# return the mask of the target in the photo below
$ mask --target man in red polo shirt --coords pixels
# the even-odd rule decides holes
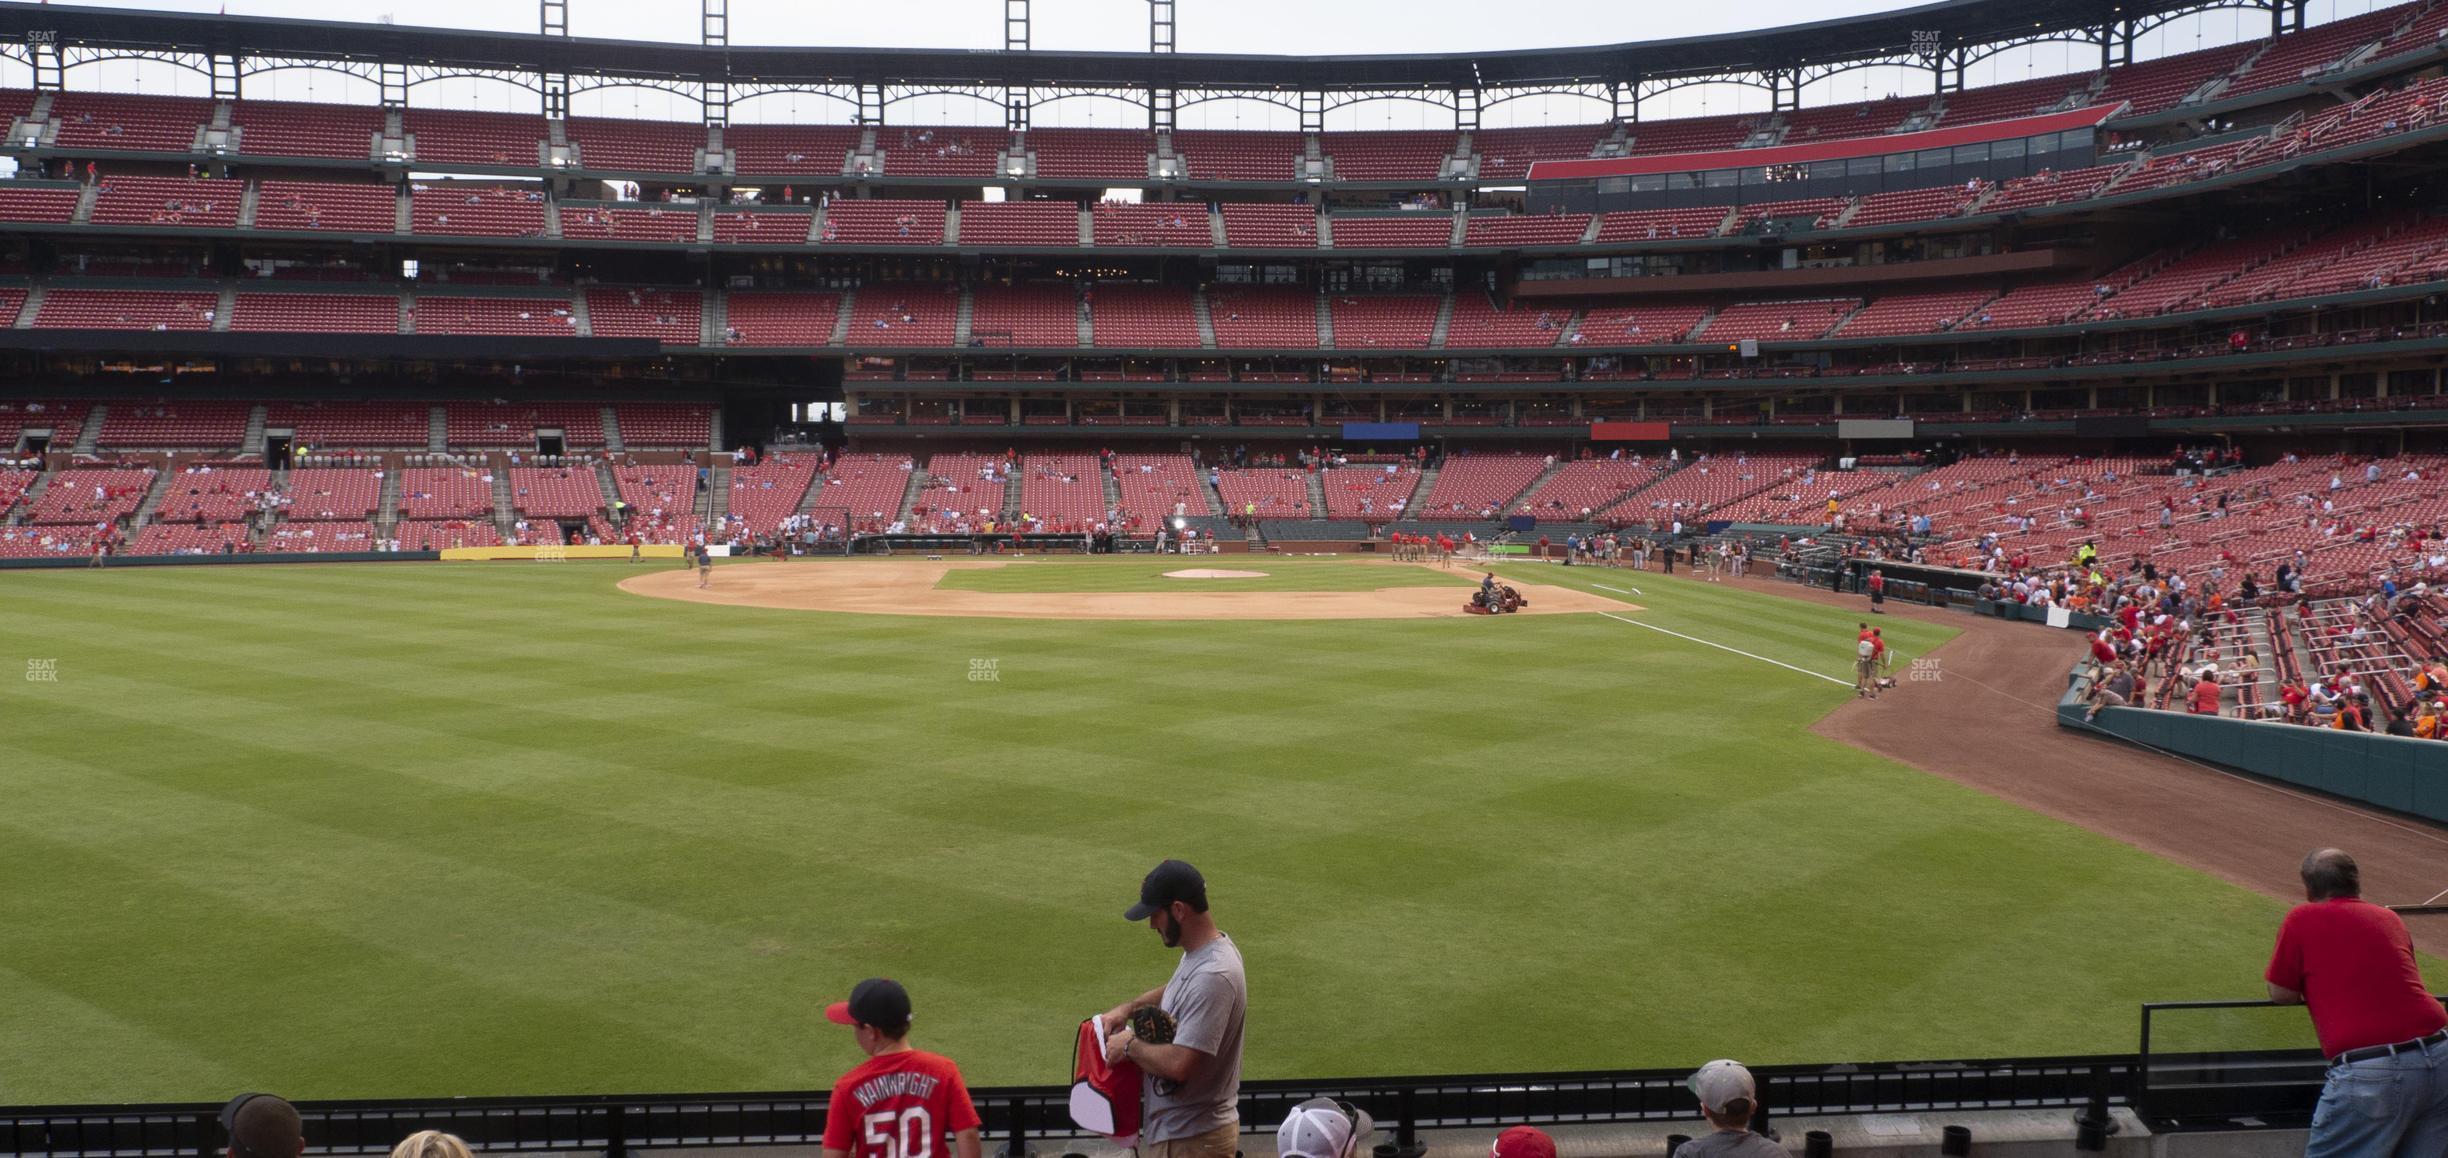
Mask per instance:
[[[2394,912],[2359,898],[2359,868],[2348,854],[2333,848],[2312,852],[2300,867],[2308,900],[2285,916],[2265,978],[2271,1001],[2307,1004],[2329,1070],[2307,1143],[2306,1158],[2433,1158],[2448,1153],[2448,1013],[2424,986],[2405,925]]]

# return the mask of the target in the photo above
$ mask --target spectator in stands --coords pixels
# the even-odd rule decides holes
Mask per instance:
[[[1689,1141],[1676,1149],[1670,1158],[1787,1158],[1787,1150],[1768,1138],[1749,1129],[1760,1105],[1753,1077],[1741,1063],[1727,1058],[1708,1062],[1686,1082],[1700,1103],[1702,1113],[1715,1132]]]
[[[1238,1148],[1238,1110],[1246,984],[1238,946],[1217,927],[1210,913],[1204,877],[1187,862],[1167,859],[1144,877],[1138,903],[1125,912],[1126,920],[1145,921],[1161,935],[1165,947],[1184,951],[1174,974],[1166,984],[1118,1004],[1105,1015],[1106,1024],[1124,1024],[1105,1044],[1109,1060],[1129,1059],[1144,1073],[1143,1115],[1139,1151],[1142,1158],[1234,1158]],[[1126,1023],[1132,1011],[1147,1006],[1159,1006],[1176,1020],[1175,1040],[1168,1044],[1141,1043]]]
[[[2189,710],[2191,714],[2220,715],[2221,687],[2218,680],[2218,668],[2216,664],[2204,664],[2198,672],[2189,697]]]
[[[2086,723],[2095,720],[2100,711],[2109,706],[2128,706],[2133,703],[2136,690],[2136,678],[2127,664],[2122,659],[2109,664],[2104,677],[2094,681],[2090,695],[2091,705],[2085,716]]]
[[[1363,1142],[1375,1129],[1373,1119],[1364,1111],[1351,1104],[1320,1096],[1296,1105],[1278,1129],[1278,1158],[1354,1158]]]
[[[1498,1135],[1492,1146],[1490,1158],[1557,1158],[1557,1148],[1554,1139],[1544,1131],[1532,1126],[1520,1125],[1507,1129]]]
[[[901,1155],[944,1155],[943,1136],[950,1135],[952,1158],[979,1158],[981,1151],[980,1121],[958,1066],[947,1057],[913,1048],[908,1041],[913,1009],[907,990],[895,980],[871,977],[855,986],[847,1000],[830,1004],[824,1012],[829,1021],[854,1028],[857,1045],[868,1058],[844,1074],[832,1089],[822,1154],[828,1158],[896,1158]]]
[[[2299,870],[2308,899],[2284,917],[2265,979],[2271,1001],[2306,1005],[2329,1068],[2306,1148],[2306,1154],[2411,1158],[2448,1154],[2448,1014],[2424,985],[2407,930],[2396,913],[2360,899],[2359,867],[2350,855],[2333,847],[2308,854]]]
[[[455,1135],[435,1130],[424,1130],[412,1134],[395,1146],[391,1152],[391,1158],[473,1158],[471,1151],[464,1141]]]
[[[301,1116],[291,1103],[275,1095],[264,1093],[247,1093],[232,1099],[221,1111],[220,1122],[229,1139],[228,1158],[299,1158],[305,1151]]]

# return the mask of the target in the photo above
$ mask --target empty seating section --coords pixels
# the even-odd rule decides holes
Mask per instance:
[[[2434,48],[2441,43],[2442,34],[2448,31],[2448,5],[2432,3],[2423,6],[2417,16],[2404,27],[2385,39],[2371,59],[2376,60]]]
[[[65,224],[71,221],[81,193],[75,186],[10,182],[0,186],[0,221]]]
[[[832,342],[842,298],[835,293],[771,291],[734,291],[725,296],[726,324],[733,333],[725,338],[732,343],[751,346],[825,346]]]
[[[2220,287],[2207,296],[2203,304],[2212,307],[2394,285],[2415,264],[2448,253],[2448,219],[2412,221],[2400,219],[2357,225],[2298,249]]]
[[[740,175],[764,177],[804,175],[836,176],[844,173],[849,152],[858,145],[862,130],[854,126],[770,124],[732,124],[724,129],[724,144],[733,156],[734,167]]]
[[[452,402],[445,405],[447,443],[452,448],[533,446],[539,431],[559,430],[567,450],[602,448],[604,440],[601,406],[585,403],[500,403]]]
[[[264,468],[218,467],[205,471],[190,469],[169,476],[162,486],[162,491],[150,520],[155,523],[214,524],[241,520],[263,507],[272,490],[271,471]]]
[[[2245,153],[2267,144],[2267,138],[2254,138],[2195,150],[2153,155],[2140,168],[2121,175],[2106,191],[2110,195],[2121,195],[2150,190],[2218,175],[2232,170]]]
[[[1063,128],[1029,129],[1024,142],[1035,163],[1035,176],[1052,180],[1105,179],[1132,182],[1144,181],[1149,173],[1149,159],[1155,144],[1153,134],[1144,130]]]
[[[253,226],[260,230],[317,230],[389,234],[395,231],[398,191],[391,185],[356,183],[264,180],[258,191]]]
[[[944,202],[933,200],[843,200],[834,200],[824,212],[821,241],[847,244],[870,245],[882,244],[937,245],[943,242],[946,213]]]
[[[411,108],[402,114],[404,131],[409,135],[411,150],[418,165],[435,165],[536,167],[542,165],[541,144],[548,134],[545,119],[537,115]]]
[[[374,156],[385,122],[384,110],[372,106],[292,102],[243,100],[232,103],[230,122],[237,131],[236,151],[245,156],[333,158],[362,161]]]
[[[200,128],[214,116],[211,100],[94,92],[61,92],[54,96],[49,118],[58,125],[56,146],[80,152],[158,152],[189,153],[195,150]]]
[[[2290,139],[2277,149],[2263,152],[2250,159],[2255,163],[2274,163],[2308,147],[2324,149],[2340,148],[2396,131],[2430,127],[2434,122],[2444,96],[2448,96],[2448,78],[2427,77],[2398,88],[2376,90],[2349,106],[2326,113],[2299,130],[2301,141]]]
[[[1471,247],[1567,245],[1580,243],[1591,217],[1586,214],[1549,214],[1482,217],[1474,213],[1467,222],[1464,243]]]
[[[1638,155],[1732,149],[1741,144],[1763,118],[1753,114],[1635,122],[1626,126],[1631,140],[1630,153]]]
[[[394,295],[239,292],[234,298],[229,330],[241,332],[334,333],[396,333],[399,326],[399,298]]]
[[[379,402],[354,403],[338,402],[305,403],[277,402],[266,405],[266,429],[290,432],[295,449],[388,449],[426,446],[430,431],[430,406],[419,403]]]
[[[363,469],[301,468],[288,472],[282,507],[285,519],[291,522],[308,521],[358,521],[371,519],[380,508],[383,480],[376,471]]]
[[[1075,248],[1080,243],[1079,210],[1074,203],[1045,201],[1001,202],[965,201],[961,204],[958,241],[965,246],[1037,246]]]
[[[1217,286],[1208,291],[1209,313],[1218,347],[1228,348],[1315,348],[1318,343],[1316,295],[1306,290],[1278,287]]]
[[[1227,244],[1235,248],[1314,248],[1318,242],[1315,209],[1306,205],[1284,205],[1245,203],[1229,203],[1221,206]]]
[[[463,297],[419,294],[412,307],[415,332],[423,334],[518,336],[576,336],[577,328],[566,297]]]
[[[1613,127],[1608,124],[1590,124],[1484,129],[1472,133],[1472,148],[1478,159],[1476,173],[1480,180],[1516,180],[1525,177],[1535,161],[1583,159],[1592,156],[1600,143],[1610,135]]]
[[[1602,215],[1596,241],[1606,243],[1715,236],[1726,224],[1733,207],[1720,205],[1694,208],[1608,212]]]
[[[797,511],[810,486],[815,473],[813,460],[801,456],[777,455],[755,465],[732,469],[728,514],[746,523],[748,530],[755,534],[770,534],[783,518]]]
[[[1862,199],[1842,221],[1844,228],[1864,227],[1904,222],[1932,220],[1957,215],[1978,194],[1960,187],[1945,187],[1879,193]]]
[[[1337,214],[1331,218],[1332,244],[1335,249],[1400,248],[1405,249],[1446,248],[1452,243],[1453,215],[1440,211],[1364,216]]]
[[[27,291],[20,288],[0,288],[0,326],[13,326],[17,320],[27,296]],[[10,428],[8,416],[0,412],[0,432],[7,432]]]
[[[246,526],[238,522],[215,522],[210,524],[187,523],[152,523],[143,528],[125,548],[125,553],[133,556],[210,555],[236,553],[249,550],[250,534]]]
[[[2146,275],[2095,306],[2089,316],[2101,318],[2149,317],[2187,305],[2205,292],[2274,257],[2297,241],[2298,235],[2277,236],[2262,235],[2216,243]]]
[[[514,467],[509,470],[513,511],[527,516],[549,518],[585,518],[598,513],[603,508],[603,496],[594,471],[589,467],[562,467],[552,468]]]
[[[1880,298],[1853,315],[1835,332],[1834,337],[1864,337],[1943,332],[1996,295],[1985,289],[1890,294]]]
[[[2095,281],[2085,279],[2080,281],[2045,283],[2017,288],[1972,312],[1958,323],[1957,329],[2005,329],[2062,324],[2089,308],[2099,297]]]
[[[620,466],[613,470],[616,489],[621,501],[627,505],[625,529],[637,530],[655,542],[677,542],[695,528],[694,514],[701,506],[695,467],[679,464]]]
[[[243,205],[244,185],[243,180],[121,176],[106,176],[100,183],[90,217],[96,225],[148,226],[180,226],[202,228],[235,228]]]
[[[1516,304],[1510,309],[1500,309],[1481,292],[1474,290],[1457,291],[1444,345],[1454,349],[1482,347],[1542,347],[1555,345],[1562,337],[1572,317],[1572,309]],[[1338,325],[1338,343],[1342,335]]]
[[[1584,318],[1578,331],[1586,341],[1594,343],[1674,344],[1689,341],[1708,312],[1705,306],[1681,304],[1625,307],[1593,307]]]
[[[2119,164],[2097,166],[2060,172],[2049,171],[2007,181],[1998,192],[1979,208],[1981,213],[1999,213],[2058,204],[2091,197],[2125,166]]]
[[[472,468],[444,467],[440,468],[407,468],[400,471],[399,515],[411,519],[445,519],[490,516],[493,509],[493,487],[488,475]]]
[[[1320,484],[1326,504],[1325,518],[1360,519],[1371,522],[1390,522],[1404,516],[1420,481],[1420,473],[1412,466],[1395,464],[1386,466],[1329,468],[1321,473]]]
[[[910,283],[900,284],[886,282],[863,286],[856,295],[846,341],[853,346],[951,346],[955,339],[960,300],[958,288],[947,284]]]
[[[248,403],[198,400],[128,400],[109,403],[102,429],[98,432],[97,445],[107,449],[170,448],[233,449],[242,444],[252,408]]]
[[[1207,208],[1199,202],[1139,203],[1100,201],[1092,209],[1095,245],[1131,247],[1173,246],[1208,248],[1214,244]]]
[[[1093,454],[1030,454],[1023,459],[1020,469],[1021,493],[1018,515],[1041,529],[1059,532],[1083,530],[1105,520],[1108,508],[1099,457]]]
[[[1114,475],[1125,522],[1135,527],[1150,528],[1180,512],[1185,517],[1210,516],[1214,511],[1193,461],[1187,454],[1134,455],[1114,455]]]
[[[586,290],[590,334],[597,337],[650,338],[669,343],[693,346],[702,344],[702,295],[698,290],[628,289],[601,287]]]
[[[969,345],[989,347],[1074,347],[1078,345],[1078,293],[1068,286],[979,287],[974,293]]]
[[[627,403],[615,406],[615,418],[623,446],[629,449],[704,449],[710,445],[712,428],[712,407],[687,403]]]
[[[1094,287],[1091,302],[1094,344],[1099,347],[1197,348],[1201,343],[1192,294],[1186,288],[1168,286],[1105,284]]]
[[[1457,135],[1449,131],[1400,130],[1320,134],[1320,150],[1330,161],[1330,172],[1341,181],[1433,181],[1442,176],[1444,163],[1454,150]]]
[[[1814,299],[1807,300],[1742,303],[1725,307],[1710,320],[1699,336],[1709,342],[1733,342],[1745,339],[1768,341],[1799,341],[1823,336],[1860,303],[1855,299]]]
[[[47,432],[51,443],[64,448],[73,445],[79,438],[89,408],[84,402],[66,403],[14,398],[0,400],[0,451],[12,451],[28,431]]]
[[[1409,516],[1422,519],[1473,519],[1498,517],[1509,513],[1510,501],[1528,488],[1547,467],[1542,458],[1524,455],[1478,455],[1461,454],[1447,456],[1430,491],[1412,504]]]
[[[107,290],[53,288],[46,293],[33,324],[39,328],[72,328],[136,330],[205,331],[213,327],[208,314],[216,309],[218,297],[215,292]]]
[[[447,184],[413,186],[411,193],[411,228],[414,233],[514,237],[542,237],[545,232],[545,205],[541,191],[530,187]]]
[[[997,174],[999,158],[1009,147],[1009,133],[1003,129],[978,126],[920,127],[879,127],[876,131],[876,145],[882,161],[881,171],[888,176],[989,177]]]
[[[911,504],[911,520],[915,528],[924,531],[948,531],[963,525],[974,526],[987,520],[1000,520],[1008,490],[1005,469],[1006,460],[1000,455],[964,454],[936,454],[926,463],[927,479]]]
[[[566,122],[566,139],[576,147],[575,165],[585,170],[680,174],[697,172],[699,154],[708,141],[704,124],[582,117],[569,117]]]
[[[2211,48],[2124,66],[2107,71],[2105,88],[2093,103],[2111,105],[2130,101],[2129,115],[2141,115],[2161,111],[2175,104],[2212,79],[2229,72],[2258,46],[2252,42]]]
[[[863,532],[879,531],[899,514],[913,472],[908,456],[861,453],[843,453],[816,479],[822,490],[808,499],[810,510],[838,509],[846,512],[851,525]]]
[[[1431,342],[1442,300],[1434,296],[1404,294],[1380,296],[1333,295],[1330,299],[1334,342],[1337,349],[1403,349],[1426,348]]]
[[[2080,89],[2083,94],[2078,100],[2089,104],[2088,85],[2096,74],[2083,73],[1968,89],[1944,95],[1945,109],[1938,123],[1950,127],[2029,116],[2055,109]]]
[[[1843,211],[1847,203],[1842,198],[1826,197],[1767,202],[1741,206],[1736,227],[1738,231],[1752,229],[1769,222],[1799,223],[1800,228],[1824,228],[1833,216]]]
[[[1218,471],[1218,488],[1226,513],[1233,518],[1280,519],[1311,518],[1313,513],[1307,472],[1298,468],[1265,467]]]
[[[1910,118],[1927,110],[1932,102],[1929,97],[1911,97],[1792,110],[1782,114],[1787,127],[1780,143],[1791,145],[1879,135],[1895,131]]]
[[[698,240],[700,219],[695,206],[623,208],[565,202],[560,208],[560,226],[563,237],[587,239],[611,239],[655,243],[684,243]]]
[[[807,242],[814,214],[812,210],[775,208],[755,210],[718,210],[713,214],[712,235],[715,242],[722,244],[799,245]]]
[[[275,553],[327,553],[376,551],[386,541],[376,538],[374,526],[365,522],[282,522],[265,531],[262,549]],[[426,548],[403,537],[403,550],[421,550]]]
[[[1301,134],[1292,132],[1225,130],[1177,130],[1171,137],[1172,148],[1192,179],[1206,181],[1289,181],[1301,176],[1300,161],[1306,147]]]
[[[136,469],[72,469],[55,473],[51,482],[27,510],[23,521],[35,524],[80,524],[89,528],[105,522],[114,522],[133,514],[153,487],[157,472],[150,468]]]
[[[499,546],[502,542],[498,527],[489,518],[467,519],[401,520],[393,527],[388,541],[396,541],[402,551],[432,551]],[[323,550],[359,550],[365,548],[341,545],[319,548]],[[345,544],[354,541],[353,530],[339,535],[339,542]]]
[[[1644,522],[1660,527],[1681,516],[1688,523],[1699,522],[1713,510],[1780,483],[1789,471],[1797,472],[1820,461],[1821,455],[1808,453],[1699,456],[1630,496],[1606,514],[1611,522]]]
[[[2408,12],[2403,6],[2393,6],[2321,24],[2266,42],[2270,46],[2253,61],[2249,70],[2220,93],[2222,99],[2304,82],[2317,77],[2347,54],[2385,39]]]
[[[1601,459],[1566,463],[1522,501],[1514,513],[1527,512],[1544,520],[1582,521],[1622,500],[1625,496],[1655,481],[1667,465],[1664,459]]]

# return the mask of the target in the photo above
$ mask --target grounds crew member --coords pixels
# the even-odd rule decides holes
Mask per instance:
[[[1138,903],[1125,912],[1126,920],[1147,921],[1169,949],[1182,949],[1181,961],[1166,985],[1122,1002],[1104,1014],[1105,1024],[1123,1026],[1106,1039],[1108,1060],[1130,1059],[1143,1073],[1143,1118],[1136,1151],[1144,1158],[1235,1158],[1239,1135],[1238,1107],[1246,995],[1243,961],[1235,943],[1217,928],[1210,913],[1204,876],[1186,862],[1169,858],[1144,877]],[[1171,1042],[1141,1041],[1131,1014],[1146,1007],[1159,1007],[1171,1022]]]
[[[915,1049],[908,1042],[913,1009],[906,989],[896,980],[873,978],[858,983],[846,1001],[833,1003],[824,1012],[829,1021],[853,1027],[859,1047],[868,1057],[837,1081],[830,1096],[822,1158],[904,1158],[948,1158],[941,1144],[946,1133],[953,1139],[949,1158],[981,1158],[980,1122],[957,1065],[947,1057]]]

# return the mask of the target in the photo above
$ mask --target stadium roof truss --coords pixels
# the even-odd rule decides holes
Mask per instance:
[[[209,76],[216,99],[238,98],[247,78],[279,70],[320,68],[379,83],[386,106],[403,106],[412,87],[448,77],[485,77],[539,93],[546,115],[565,115],[570,93],[625,86],[669,91],[699,102],[709,123],[724,123],[736,103],[776,93],[799,92],[845,100],[863,123],[881,123],[889,106],[910,95],[953,92],[1010,109],[1010,127],[1024,128],[1030,107],[1086,95],[1114,96],[1149,110],[1151,128],[1170,128],[1174,110],[1220,99],[1262,100],[1300,112],[1304,130],[1318,131],[1325,111],[1377,100],[1416,101],[1454,110],[1459,129],[1474,130],[1480,111],[1523,97],[1562,94],[1605,103],[1615,117],[1638,119],[1642,99],[1696,84],[1729,83],[1765,89],[1776,109],[1796,109],[1808,85],[1855,69],[1894,65],[1927,71],[1933,92],[1962,88],[1966,67],[2013,47],[2046,42],[2097,46],[2102,67],[2132,62],[2135,38],[2186,13],[2237,8],[2268,13],[2272,34],[2303,27],[2306,0],[1947,0],[1881,13],[1746,32],[1607,45],[1485,53],[1291,56],[1176,52],[1170,0],[1151,0],[1148,53],[1047,51],[1029,45],[1025,0],[1006,0],[1006,48],[999,51],[737,45],[730,42],[727,0],[700,0],[705,34],[697,45],[568,36],[566,0],[539,0],[539,32],[520,34],[362,23],[75,7],[0,0],[0,51],[30,68],[37,89],[64,89],[69,71],[112,59],[164,62]]]

